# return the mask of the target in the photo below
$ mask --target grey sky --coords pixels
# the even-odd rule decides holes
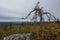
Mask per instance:
[[[0,16],[7,17],[16,18],[20,18],[25,16],[32,10],[33,10],[34,7],[37,2],[38,1],[40,1],[40,7],[43,7],[43,10],[49,12],[58,18],[60,18],[60,0],[4,0],[0,0]]]

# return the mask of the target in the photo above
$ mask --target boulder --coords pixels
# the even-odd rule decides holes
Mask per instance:
[[[14,34],[3,38],[3,40],[30,40],[30,35],[32,34],[28,33],[26,34]]]

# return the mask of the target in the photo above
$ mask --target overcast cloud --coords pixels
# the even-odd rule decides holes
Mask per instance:
[[[37,2],[40,1],[40,5],[38,6],[43,7],[43,10],[49,12],[58,18],[60,18],[60,0],[0,0],[0,17],[7,17],[16,18],[20,18],[25,16],[32,10],[33,10],[34,7]]]

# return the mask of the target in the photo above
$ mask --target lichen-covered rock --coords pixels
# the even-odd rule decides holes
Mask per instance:
[[[28,34],[14,34],[3,38],[3,40],[30,40],[30,33],[26,33]]]

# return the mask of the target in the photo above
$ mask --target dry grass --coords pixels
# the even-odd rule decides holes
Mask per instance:
[[[33,33],[31,35],[31,40],[59,40],[60,38],[60,33],[59,35],[60,31],[58,30],[59,24],[60,23],[47,23],[49,24],[44,24],[41,26],[37,24],[33,25],[29,25],[25,24],[21,25],[14,25],[16,24],[12,25],[2,26],[0,26],[0,38],[2,38],[9,35],[14,34],[29,33]],[[42,28],[41,29],[41,27],[42,27]]]

